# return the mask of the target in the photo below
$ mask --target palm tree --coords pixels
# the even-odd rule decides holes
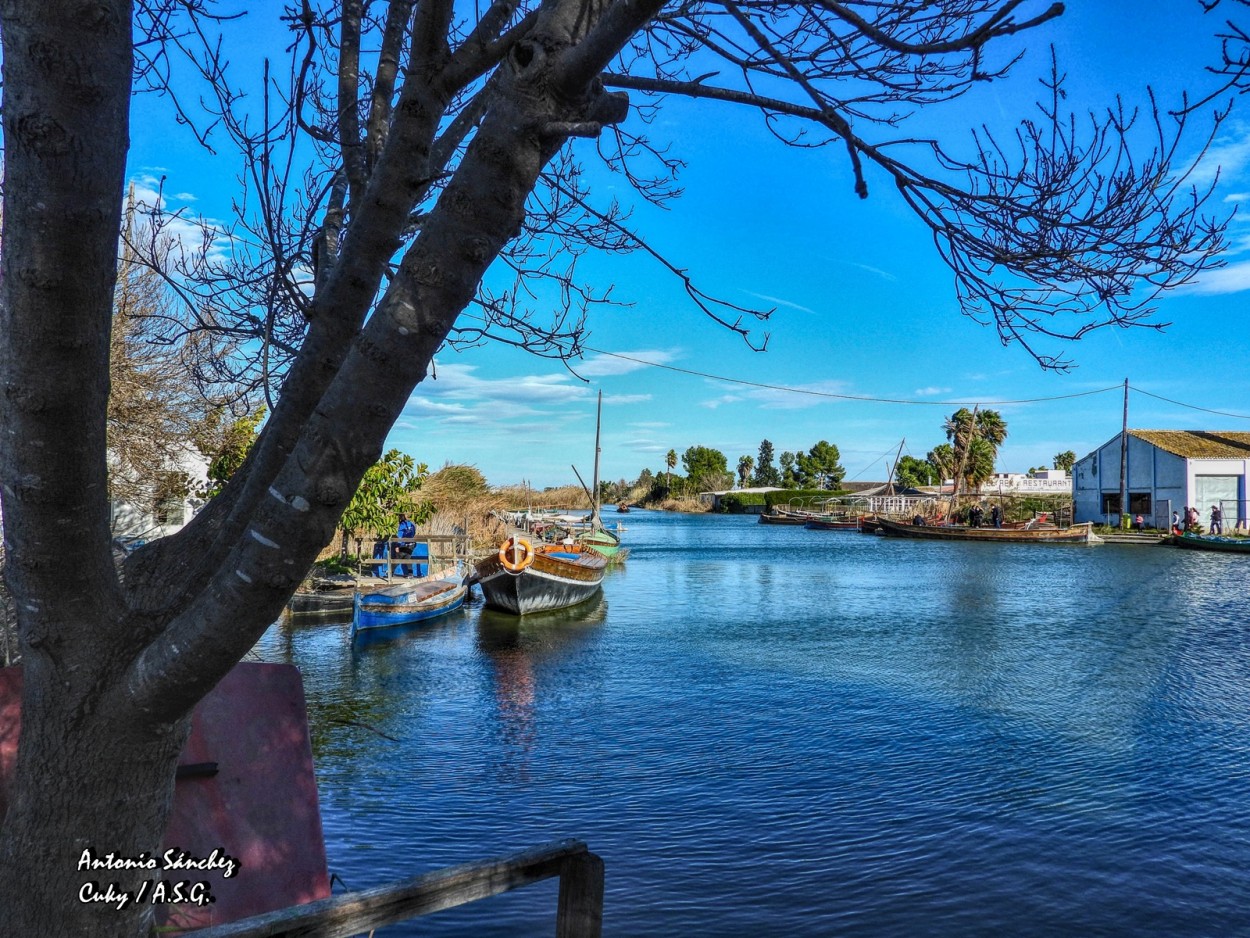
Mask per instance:
[[[940,444],[927,454],[926,460],[934,469],[938,477],[938,484],[943,483],[948,478],[953,478],[958,465],[955,456],[953,448],[950,444]]]
[[[979,437],[974,437],[970,442],[964,468],[964,479],[969,488],[979,492],[984,483],[990,479],[994,473],[995,459],[994,447],[989,440]]]
[[[740,483],[740,487],[745,488],[747,485],[755,465],[755,461],[753,457],[749,455],[744,455],[739,458],[737,469]]]
[[[993,475],[998,448],[1007,436],[1007,426],[1000,413],[993,410],[971,410],[961,408],[944,421],[943,427],[951,444],[955,469],[951,472],[959,472],[957,467],[963,466],[961,477],[971,488],[978,488]]]
[[[667,477],[666,478],[666,488],[671,496],[671,477],[672,471],[677,464],[678,458],[675,450],[671,449],[666,456]]]

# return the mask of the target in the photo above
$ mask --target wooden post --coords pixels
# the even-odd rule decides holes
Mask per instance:
[[[604,885],[604,864],[602,858],[590,852],[584,852],[570,857],[564,861],[560,879],[556,932],[557,938],[601,938]]]
[[[1124,382],[1124,392],[1123,415],[1121,438],[1120,467],[1120,518],[1116,528],[1124,528],[1126,516],[1130,514],[1127,474],[1128,416],[1129,394],[1129,385],[1127,377]]]

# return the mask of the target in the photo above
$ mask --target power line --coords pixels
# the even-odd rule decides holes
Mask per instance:
[[[1250,415],[1240,414],[1215,410],[1201,407],[1163,397],[1130,385],[1130,390],[1167,403],[1186,408],[1211,414],[1245,420],[1250,420]]]
[[[915,400],[882,398],[860,395],[851,395],[749,381],[742,379],[707,373],[651,361],[620,353],[611,352],[583,345],[585,350],[647,366],[717,381],[762,389],[779,391],[833,399],[861,402],[927,406],[967,406],[974,403],[1001,405],[1039,403],[1071,399],[1122,390],[1123,385],[1070,394],[1028,399],[987,401]]]

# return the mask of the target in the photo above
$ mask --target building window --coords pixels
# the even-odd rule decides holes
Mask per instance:
[[[158,502],[155,507],[154,514],[157,523],[164,526],[182,526],[185,522],[186,508],[184,500],[180,498],[168,498]]]
[[[1135,493],[1129,492],[1129,514],[1135,514],[1150,515],[1152,511],[1152,493]],[[1121,498],[1119,493],[1108,494],[1104,493],[1102,497],[1102,514],[1121,514]]]

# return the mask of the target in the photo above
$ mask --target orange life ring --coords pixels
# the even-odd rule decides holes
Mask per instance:
[[[505,541],[501,546],[498,553],[499,562],[508,572],[519,573],[533,563],[536,552],[529,541],[521,537],[512,537]]]

